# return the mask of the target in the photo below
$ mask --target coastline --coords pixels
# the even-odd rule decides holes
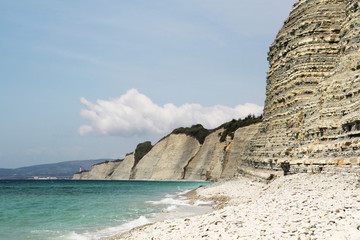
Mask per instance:
[[[171,194],[167,194],[157,200],[149,200],[145,202],[155,207],[159,206],[163,209],[159,212],[146,215],[143,215],[136,219],[134,219],[121,225],[104,229],[100,231],[104,237],[100,238],[93,236],[87,235],[88,239],[112,239],[129,231],[153,224],[159,222],[180,218],[193,217],[193,216],[202,215],[213,211],[212,202],[206,201],[202,201],[198,199],[194,196],[193,200],[188,197],[187,196],[197,189],[208,186],[205,184],[212,184],[214,183],[203,181],[144,181],[145,182],[169,182],[174,183],[178,182],[197,183],[203,183],[206,185],[199,185],[194,188],[188,188]],[[142,182],[137,180],[134,182]]]
[[[334,174],[322,173],[316,174],[299,174],[279,177],[267,184],[253,179],[241,178],[215,183],[211,185],[198,188],[187,193],[186,196],[191,203],[198,201],[214,201],[214,211],[196,216],[161,220],[156,222],[141,226],[107,239],[108,240],[131,239],[223,239],[330,239],[337,239],[360,240],[360,187],[359,176],[352,174]]]

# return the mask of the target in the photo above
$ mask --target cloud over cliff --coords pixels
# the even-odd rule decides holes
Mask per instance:
[[[205,127],[210,129],[217,127],[223,123],[232,119],[242,118],[250,114],[261,115],[263,107],[254,104],[248,103],[231,108],[226,106],[218,105],[210,107],[205,107],[199,104],[184,104],[180,106],[176,106],[170,103],[160,106],[152,102],[150,98],[140,93],[135,89],[130,89],[125,94],[118,98],[106,100],[97,100],[96,104],[92,103],[84,98],[79,99],[86,108],[81,110],[80,115],[91,123],[82,126],[78,129],[79,135],[111,135],[128,136],[148,134],[166,134],[170,132],[175,128],[182,126],[189,126],[200,123]]]

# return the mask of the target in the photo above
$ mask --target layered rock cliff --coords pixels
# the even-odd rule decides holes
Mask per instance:
[[[123,161],[110,162],[94,165],[90,171],[75,174],[73,179],[112,180],[163,180],[216,181],[222,178],[229,178],[237,175],[237,166],[241,156],[246,149],[246,145],[252,137],[257,131],[259,124],[255,124],[250,126],[239,128],[234,134],[234,138],[226,137],[226,141],[221,141],[221,136],[225,130],[222,128],[214,131],[207,136],[202,144],[197,138],[184,134],[171,134],[158,142],[140,159],[136,163],[134,155],[137,153],[138,147],[133,154],[128,154]]]
[[[268,53],[269,69],[267,75],[266,98],[262,123],[238,129],[232,138],[220,139],[224,129],[215,130],[203,140],[186,135],[170,135],[158,143],[137,164],[129,158],[120,163],[97,165],[90,172],[74,178],[100,179],[203,180],[217,181],[218,179],[232,177],[238,174],[248,174],[260,176],[267,176],[277,170],[287,172],[326,171],[360,171],[360,0],[297,0],[270,48]]]
[[[242,167],[252,167],[260,169],[281,169],[292,172],[329,169],[333,167],[341,168],[347,171],[357,167],[360,163],[360,82],[360,51],[360,31],[359,0],[299,0],[294,6],[288,18],[279,32],[268,53],[269,69],[267,76],[266,99],[264,109],[264,119],[241,163]]]

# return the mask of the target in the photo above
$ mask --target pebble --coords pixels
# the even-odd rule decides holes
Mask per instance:
[[[213,187],[200,188],[196,191],[203,198],[223,195],[229,197],[228,205],[209,214],[182,219],[175,219],[169,222],[160,222],[137,229],[124,235],[126,237],[120,239],[145,239],[158,238],[163,240],[192,239],[243,239],[262,239],[327,240],[360,240],[360,204],[359,197],[360,189],[356,187],[360,177],[350,174],[343,174],[339,175],[329,174],[298,174],[278,178],[266,185],[247,179],[232,180]]]

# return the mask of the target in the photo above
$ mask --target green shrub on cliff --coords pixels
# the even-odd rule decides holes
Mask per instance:
[[[134,155],[135,161],[134,165],[135,165],[151,150],[153,146],[152,145],[150,141],[146,141],[146,142],[141,143],[137,145]]]
[[[255,117],[255,115],[249,115],[243,119],[234,120],[236,119],[234,119],[231,121],[223,124],[219,127],[217,129],[223,128],[226,129],[222,133],[220,138],[220,142],[224,142],[225,141],[227,136],[230,136],[233,140],[235,131],[239,128],[251,125],[262,121],[262,115],[258,117]]]
[[[204,128],[201,124],[196,124],[198,125],[193,125],[192,127],[188,128],[181,127],[174,130],[173,130],[172,134],[185,134],[189,136],[191,136],[195,138],[199,141],[200,144],[203,144],[205,140],[205,139],[210,133],[210,131]]]
[[[256,117],[253,115],[249,115],[243,119],[233,120],[229,122],[223,124],[217,128],[215,130],[219,129],[224,128],[225,130],[221,134],[220,138],[220,142],[224,142],[225,141],[227,136],[229,136],[233,139],[235,131],[239,128],[251,125],[262,121],[262,115],[258,117]],[[214,131],[214,130],[210,130],[204,128],[201,124],[197,124],[189,128],[188,126],[187,128],[181,127],[174,130],[173,130],[172,134],[186,134],[186,135],[194,137],[202,144],[204,143],[205,139],[210,133]]]

